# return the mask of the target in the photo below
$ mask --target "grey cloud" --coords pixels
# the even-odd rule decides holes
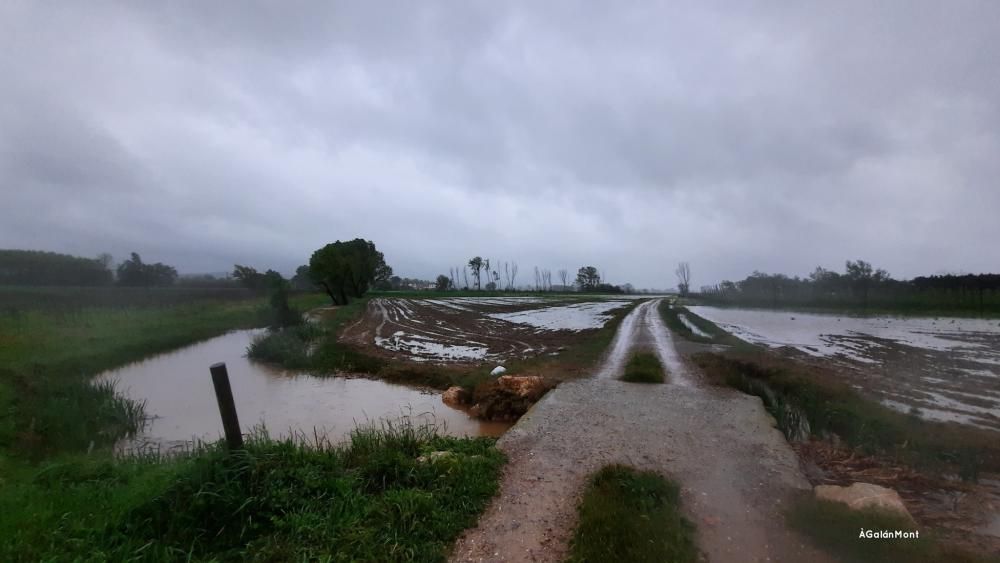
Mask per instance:
[[[991,2],[687,3],[646,2],[602,6],[579,3],[223,2],[109,3],[55,5],[15,2],[0,7],[0,72],[9,86],[0,91],[0,245],[89,253],[138,251],[190,271],[219,271],[239,261],[290,270],[326,241],[359,236],[374,239],[400,273],[429,278],[478,254],[556,269],[596,263],[616,281],[659,287],[673,285],[673,262],[690,260],[697,285],[762,269],[804,274],[818,264],[838,268],[846,258],[864,257],[905,276],[940,270],[996,270],[1000,249],[982,242],[1000,236],[993,214],[999,209],[1000,69],[996,59],[1000,8]]]

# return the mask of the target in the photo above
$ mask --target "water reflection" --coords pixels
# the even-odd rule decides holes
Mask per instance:
[[[364,378],[320,377],[286,371],[250,361],[244,356],[247,346],[259,330],[234,332],[104,373],[98,377],[118,379],[120,389],[131,398],[146,401],[146,412],[152,419],[143,434],[118,446],[128,450],[139,444],[153,444],[165,449],[180,446],[195,440],[213,441],[223,434],[208,367],[213,363],[221,361],[227,364],[241,425],[245,432],[262,422],[272,436],[286,436],[295,433],[321,437],[334,442],[340,441],[360,423],[382,419],[394,420],[405,414],[417,422],[434,422],[445,434],[461,436],[499,436],[511,424],[483,422],[442,404],[439,393]]]

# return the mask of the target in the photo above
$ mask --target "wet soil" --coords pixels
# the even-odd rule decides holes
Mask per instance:
[[[588,476],[605,464],[622,463],[663,473],[681,484],[684,512],[698,527],[698,546],[710,561],[828,561],[783,525],[782,511],[796,493],[809,490],[809,483],[800,472],[797,457],[757,398],[705,385],[674,349],[672,338],[656,312],[657,300],[641,304],[625,318],[604,362],[591,377],[564,383],[549,393],[497,442],[509,457],[499,493],[478,524],[455,544],[452,561],[562,561],[568,553],[568,542],[576,521],[576,507]],[[631,351],[648,347],[659,356],[667,374],[666,384],[632,384],[617,380]]]
[[[595,329],[577,330],[545,330],[526,325],[489,317],[493,313],[509,313],[550,307],[561,303],[549,300],[457,299],[378,299],[370,300],[363,317],[345,329],[339,339],[362,348],[368,354],[400,360],[440,363],[458,363],[477,364],[486,361],[502,361],[554,354]],[[631,303],[622,301],[623,308]]]

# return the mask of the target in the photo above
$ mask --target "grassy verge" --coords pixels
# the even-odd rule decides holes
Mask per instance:
[[[119,436],[135,428],[142,418],[141,406],[116,395],[110,387],[91,385],[90,378],[102,371],[221,334],[232,329],[260,326],[267,323],[269,310],[262,298],[241,300],[203,301],[181,305],[138,307],[109,307],[57,310],[7,310],[0,315],[0,449],[10,449],[33,457],[58,451],[79,451],[112,443]],[[318,301],[315,296],[300,296],[294,302],[301,307]]]
[[[616,561],[668,561],[680,563],[696,561],[698,554],[694,539],[695,526],[680,514],[679,487],[655,472],[642,472],[620,465],[611,465],[599,470],[590,481],[579,507],[579,522],[571,541],[571,553],[567,561],[574,563]]]
[[[760,397],[787,436],[793,439],[812,436],[825,437],[833,433],[849,445],[870,453],[887,455],[918,469],[937,471],[955,471],[964,479],[975,480],[980,471],[1000,471],[1000,448],[994,432],[960,425],[925,421],[916,416],[898,412],[863,397],[834,374],[761,352],[756,354],[730,354],[702,353],[692,357],[710,380]]]
[[[0,498],[0,561],[111,560],[174,561],[178,560],[255,561],[443,561],[453,539],[474,521],[496,491],[503,457],[490,438],[465,439],[438,437],[431,428],[400,425],[357,430],[343,446],[272,440],[261,434],[248,440],[246,450],[229,455],[217,445],[170,460],[75,457],[47,463],[10,481],[7,474]]]
[[[659,306],[659,314],[671,331],[690,341],[709,344],[722,344],[742,348],[753,347],[750,344],[732,335],[719,327],[714,323],[695,314],[683,307],[663,300]],[[708,337],[697,334],[680,319],[681,314],[692,324]]]
[[[993,561],[942,544],[930,534],[920,532],[911,521],[898,515],[874,510],[857,511],[839,503],[818,500],[811,498],[801,498],[785,515],[789,525],[811,539],[813,543],[835,555],[842,561],[873,563],[888,561],[898,561],[934,563],[944,561],[962,563]],[[859,537],[870,532],[897,531],[917,532],[917,537],[897,538]]]
[[[659,360],[654,354],[647,352],[640,352],[632,355],[625,367],[624,373],[621,378],[623,381],[637,383],[664,383],[664,373]]]

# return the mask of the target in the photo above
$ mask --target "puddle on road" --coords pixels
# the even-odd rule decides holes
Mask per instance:
[[[511,426],[507,423],[484,422],[443,404],[439,393],[364,378],[320,377],[286,371],[248,360],[244,355],[247,347],[259,330],[234,332],[101,374],[98,378],[116,379],[123,393],[134,399],[146,401],[146,413],[151,419],[143,434],[118,445],[120,451],[148,445],[159,446],[162,451],[185,446],[193,440],[214,441],[222,435],[222,427],[209,371],[209,365],[221,361],[227,364],[241,426],[245,432],[262,422],[274,437],[302,433],[311,439],[315,433],[332,442],[342,441],[358,424],[383,419],[394,421],[405,415],[417,423],[434,422],[444,434],[460,436],[499,436]]]

